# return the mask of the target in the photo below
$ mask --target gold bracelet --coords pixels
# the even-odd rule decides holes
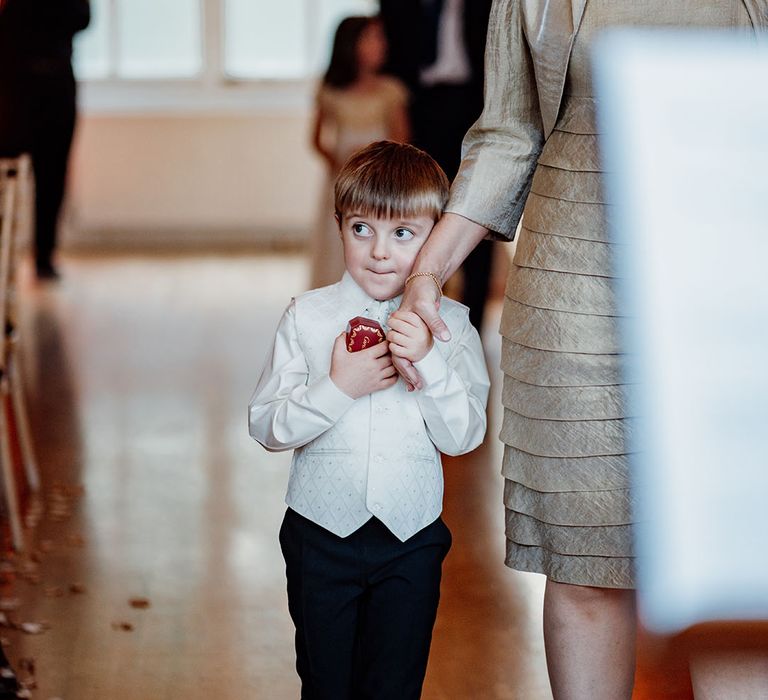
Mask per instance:
[[[442,297],[443,293],[441,284],[437,275],[431,272],[415,272],[408,276],[405,282],[405,286],[415,278],[421,276],[425,276],[430,278],[435,284],[438,290],[440,296]]]

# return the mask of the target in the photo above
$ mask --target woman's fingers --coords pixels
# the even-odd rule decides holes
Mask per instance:
[[[451,337],[450,331],[438,313],[439,303],[429,302],[418,301],[415,306],[414,311],[428,326],[433,336],[442,341],[448,341]]]
[[[443,341],[449,340],[451,336],[450,331],[440,317],[438,312],[440,305],[440,293],[433,281],[425,277],[417,277],[411,281],[405,290],[400,308],[404,312],[414,312],[425,322],[434,336]]]
[[[412,388],[421,389],[423,384],[418,372],[411,362],[404,358],[393,355],[392,360],[393,364],[400,375]]]

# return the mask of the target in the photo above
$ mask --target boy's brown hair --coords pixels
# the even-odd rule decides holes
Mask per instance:
[[[334,188],[335,210],[340,223],[343,214],[358,214],[383,218],[406,218],[416,216],[429,216],[436,221],[440,218],[448,198],[449,182],[444,172],[431,156],[414,146],[390,141],[377,141],[354,153],[343,166],[336,179]]]

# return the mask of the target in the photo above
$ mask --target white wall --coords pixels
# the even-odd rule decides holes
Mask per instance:
[[[209,243],[214,235],[220,245],[301,241],[308,235],[316,217],[320,185],[323,175],[322,167],[309,148],[309,115],[303,110],[288,109],[285,113],[159,114],[85,114],[80,117],[71,165],[69,202],[64,247],[112,247]]]
[[[249,248],[304,245],[318,216],[320,190],[325,172],[309,146],[309,113],[291,106],[283,112],[226,112],[219,114],[85,114],[80,117],[71,165],[69,199],[62,243],[62,249],[150,249]],[[502,295],[511,245],[498,245],[492,283],[496,295]]]

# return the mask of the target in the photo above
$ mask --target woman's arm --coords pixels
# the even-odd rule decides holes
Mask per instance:
[[[482,114],[465,136],[462,146],[462,163],[453,184],[446,210],[417,259],[414,272],[431,272],[443,283],[488,233],[497,238],[512,240],[519,222],[544,138],[532,58],[524,35],[520,0],[494,0],[490,19],[486,51],[484,107]],[[415,277],[407,286],[403,300],[403,307],[420,315],[438,339],[449,337],[449,333],[437,314],[440,293],[429,276]],[[395,366],[408,382],[418,388],[423,386],[414,367],[401,359],[395,359]]]
[[[332,153],[325,147],[322,137],[324,117],[322,108],[318,105],[316,108],[312,129],[312,145],[314,149],[323,159],[327,164],[330,170],[333,171],[336,169],[337,165]]]
[[[409,118],[406,104],[399,104],[392,108],[389,120],[388,135],[391,140],[401,143],[406,143],[410,141],[411,133]]]
[[[444,214],[435,226],[415,262],[412,273],[428,272],[436,276],[442,284],[457,269],[467,256],[485,236],[489,232],[486,228],[457,214]],[[443,341],[450,339],[450,331],[438,314],[441,294],[431,276],[414,276],[407,285],[398,311],[412,311],[419,315],[429,327],[433,335]],[[403,358],[393,356],[393,363],[398,372],[412,388],[421,389],[424,385],[418,372],[411,362]]]
[[[480,116],[463,139],[461,166],[453,182],[446,212],[453,212],[485,226],[494,238],[508,241],[513,239],[525,205],[545,138],[533,60],[523,27],[522,8],[527,4],[518,0],[494,0],[489,24],[485,65],[484,107]]]
[[[390,140],[402,143],[408,143],[411,138],[411,126],[408,111],[408,106],[410,97],[407,88],[397,79],[391,76],[381,76],[381,85],[384,92],[387,105],[386,114],[387,135]]]
[[[442,285],[458,268],[469,254],[488,233],[488,229],[458,214],[446,213],[437,223],[415,261],[413,273],[428,272],[436,275]],[[438,313],[440,297],[437,287],[429,276],[420,276],[412,279],[406,287],[400,308],[416,312],[427,324],[434,335],[441,340],[449,340],[450,333]]]

